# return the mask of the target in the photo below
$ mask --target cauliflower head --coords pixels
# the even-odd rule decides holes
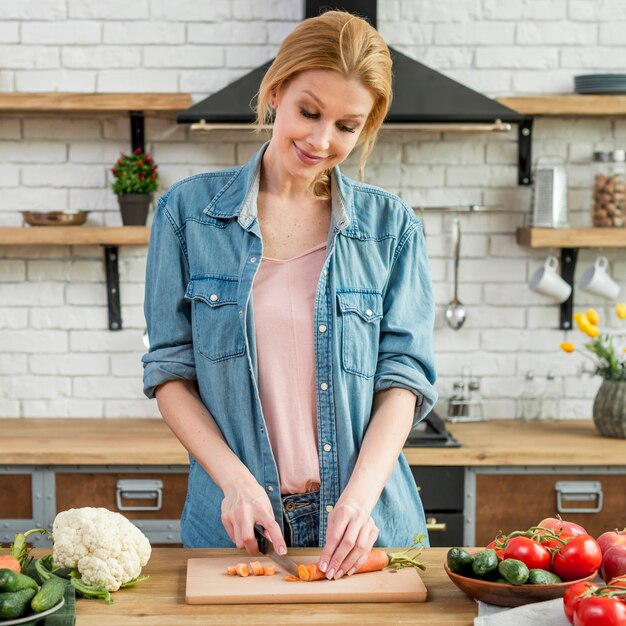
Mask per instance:
[[[106,508],[85,507],[67,510],[56,515],[53,525],[53,561],[61,566],[76,568],[80,574],[84,582],[90,585],[103,585],[108,591],[116,591],[124,584],[139,576],[141,572],[141,568],[147,564],[151,554],[151,547],[149,541],[139,529],[120,513],[110,511]]]

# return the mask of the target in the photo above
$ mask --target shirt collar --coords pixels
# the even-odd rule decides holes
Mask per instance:
[[[254,155],[250,161],[235,171],[231,177],[202,212],[213,217],[225,219],[237,217],[240,225],[248,231],[257,219],[257,201],[259,186],[262,157],[269,143],[267,141]],[[349,180],[342,175],[339,166],[334,166],[331,175],[331,226],[336,227],[338,231],[350,236],[357,233],[356,223],[353,217],[354,212],[352,186]]]

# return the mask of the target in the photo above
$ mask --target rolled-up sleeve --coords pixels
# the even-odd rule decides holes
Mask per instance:
[[[181,227],[175,221],[167,208],[166,196],[162,196],[158,202],[151,231],[148,253],[145,289],[144,310],[149,340],[149,349],[142,359],[144,370],[144,393],[149,398],[153,398],[156,387],[169,380],[196,380],[196,370],[193,348],[190,304],[184,297],[189,279],[189,272],[184,240],[181,234]]]
[[[434,406],[438,395],[433,386],[436,378],[433,348],[434,306],[430,273],[422,225],[418,223],[412,225],[412,229],[399,241],[384,295],[383,308],[383,317],[381,321],[378,360],[374,383],[374,392],[394,387],[406,388],[416,394],[417,400],[413,426],[425,417]]]

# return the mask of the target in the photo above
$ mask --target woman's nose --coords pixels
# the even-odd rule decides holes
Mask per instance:
[[[321,123],[316,125],[311,131],[307,140],[314,150],[319,151],[324,151],[328,150],[330,144],[331,128],[330,124],[323,124]]]

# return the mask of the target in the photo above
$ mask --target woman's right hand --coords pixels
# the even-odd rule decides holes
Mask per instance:
[[[276,552],[280,554],[286,554],[287,548],[280,527],[276,521],[270,501],[265,491],[256,481],[252,481],[233,485],[224,491],[225,496],[222,505],[222,522],[230,538],[238,549],[245,548],[248,554],[252,556],[258,555],[258,545],[254,532],[254,525],[257,524],[263,527],[267,536],[272,543]]]

